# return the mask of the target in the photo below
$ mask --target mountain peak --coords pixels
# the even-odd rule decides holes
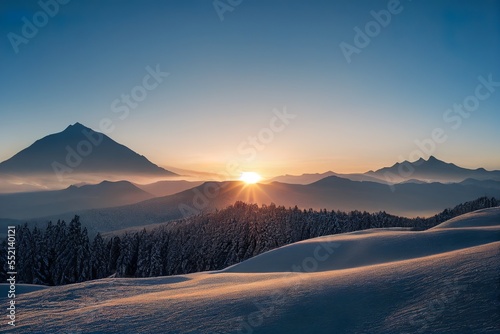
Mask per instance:
[[[130,175],[157,175],[172,176],[176,174],[166,170],[150,162],[147,158],[116,142],[101,132],[93,131],[81,123],[77,122],[68,126],[64,131],[50,135],[38,140],[30,146],[0,164],[0,172],[16,175],[21,174],[45,174],[59,177],[71,173],[79,174],[84,173],[90,174],[111,173]]]
[[[89,128],[78,122],[77,122],[73,124],[68,126],[64,131],[64,132],[69,131],[80,131],[85,129],[89,129]]]
[[[413,164],[414,164],[417,166],[424,164],[429,165],[427,164],[432,164],[445,163],[445,162],[438,159],[432,155],[425,159],[422,157],[412,163]],[[409,162],[408,160],[407,162]]]
[[[441,162],[440,160],[436,158],[432,155],[427,159],[427,162]]]
[[[421,157],[422,158],[420,158],[412,163],[416,163],[417,164],[426,162],[428,160],[425,160],[425,159]],[[405,161],[408,162],[410,161]]]

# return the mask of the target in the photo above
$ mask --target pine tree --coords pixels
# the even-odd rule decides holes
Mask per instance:
[[[85,265],[84,262],[85,261],[84,257],[89,253],[85,251],[84,238],[81,229],[81,224],[78,216],[75,216],[71,221],[68,227],[66,247],[63,251],[59,259],[62,270],[62,274],[58,284],[65,284],[79,282],[81,276],[86,276],[82,271]]]
[[[52,241],[49,247],[49,266],[52,262],[52,267],[51,271],[53,284],[56,285],[64,284],[64,278],[66,266],[65,257],[68,252],[68,248],[73,246],[68,243],[68,229],[65,221],[58,221],[54,228],[53,235],[49,237]]]
[[[17,227],[16,231],[18,235],[18,248],[16,253],[17,257],[18,278],[20,282],[24,283],[33,284],[35,275],[33,270],[35,266],[34,248],[31,230],[28,227],[26,222],[22,227],[20,226]]]
[[[131,234],[126,233],[121,240],[120,249],[120,255],[117,260],[117,266],[116,271],[118,276],[125,277],[134,277],[137,269],[137,265],[139,242],[139,238],[137,233]]]
[[[99,232],[95,237],[92,243],[91,250],[91,279],[97,279],[106,277],[108,274],[107,266],[109,261],[109,253],[106,248],[104,241]]]
[[[36,226],[32,231],[34,260],[33,273],[33,283],[43,285],[48,284],[50,280],[50,276],[48,264],[48,258],[46,242],[43,232],[39,230]]]
[[[117,263],[119,256],[120,258],[121,250],[121,239],[117,236],[115,236],[108,241],[106,249],[109,255],[108,257],[107,272],[111,274],[116,273],[117,267]]]
[[[146,234],[146,230],[144,228],[138,236],[138,240],[139,244],[138,249],[137,269],[134,277],[148,277],[151,269],[151,256],[153,237]]]
[[[77,249],[77,269],[76,282],[82,282],[91,279],[91,259],[90,246],[87,229],[88,228],[84,227],[79,234],[80,238]]]

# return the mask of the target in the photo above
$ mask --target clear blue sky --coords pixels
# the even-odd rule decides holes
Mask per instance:
[[[429,138],[433,129],[442,128],[448,137],[433,152],[438,158],[468,167],[500,169],[500,86],[454,129],[457,123],[443,121],[444,111],[475,93],[479,75],[500,82],[500,1],[401,1],[398,14],[391,14],[391,21],[347,62],[339,45],[343,42],[354,45],[355,27],[361,28],[374,19],[370,12],[388,9],[388,1],[344,1],[244,0],[230,11],[224,12],[222,22],[211,1],[72,1],[60,6],[58,13],[25,44],[19,44],[17,54],[8,37],[11,32],[21,36],[25,17],[31,22],[41,8],[37,1],[9,1],[0,1],[0,143],[0,160],[5,160],[40,137],[56,132],[77,121],[98,130],[102,118],[110,118],[115,126],[110,136],[161,165],[211,171],[222,170],[228,161],[235,160],[244,170],[256,170],[265,175],[324,171],[359,172],[381,167],[409,157],[416,148],[414,141]],[[110,106],[114,101],[141,84],[149,66],[154,69],[158,63],[162,71],[171,73],[122,121]],[[252,146],[245,141],[270,125],[274,108],[281,110],[285,107],[295,118],[267,144],[256,154],[242,154],[238,148]]]

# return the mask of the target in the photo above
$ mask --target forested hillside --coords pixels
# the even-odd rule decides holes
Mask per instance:
[[[278,247],[310,238],[372,228],[405,227],[417,230],[424,230],[459,215],[479,209],[498,206],[499,202],[494,198],[482,198],[456,206],[430,218],[407,218],[391,215],[384,212],[374,213],[355,211],[350,212],[302,210],[272,205],[259,207],[255,205],[238,202],[223,210],[169,223],[148,231],[131,232],[105,239],[98,234],[91,240],[77,215],[69,224],[63,221],[48,223],[45,229],[35,228],[31,229],[26,225],[17,227],[17,262],[18,280],[23,283],[61,285],[106,277],[113,274],[123,277],[146,277],[183,274],[209,270],[219,270]],[[6,242],[4,239],[0,256],[0,279],[6,279]]]

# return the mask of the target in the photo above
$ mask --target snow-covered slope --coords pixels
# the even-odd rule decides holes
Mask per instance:
[[[500,207],[495,207],[497,208],[492,208],[479,210],[456,217],[445,222],[433,228],[433,229],[454,228],[479,227],[496,226],[500,224]]]
[[[15,293],[17,295],[28,293],[35,291],[42,290],[48,288],[48,287],[40,285],[28,284],[16,284],[16,288]],[[6,283],[2,283],[1,285],[0,283],[0,295],[3,297],[8,295],[10,287],[10,284]]]
[[[19,305],[18,322],[18,333],[290,333],[500,333],[500,209],[494,208],[463,216],[459,227],[447,222],[434,229],[422,232],[395,230],[371,230],[313,239],[280,248],[218,272],[209,272],[180,276],[145,279],[120,279],[112,278],[72,285],[50,288],[19,296],[15,305]],[[489,221],[488,226],[476,221],[478,215]]]
[[[367,230],[339,235],[328,236],[311,239],[286,246],[270,251],[228,268],[222,271],[229,272],[256,273],[261,272],[285,272],[297,265],[297,260],[308,254],[314,258],[324,259],[311,266],[316,271],[322,271],[346,269],[418,258],[485,244],[491,242],[500,241],[500,228],[492,231],[480,229],[470,230],[457,229],[451,230],[440,230],[419,232],[401,231],[378,231],[378,229]]]

